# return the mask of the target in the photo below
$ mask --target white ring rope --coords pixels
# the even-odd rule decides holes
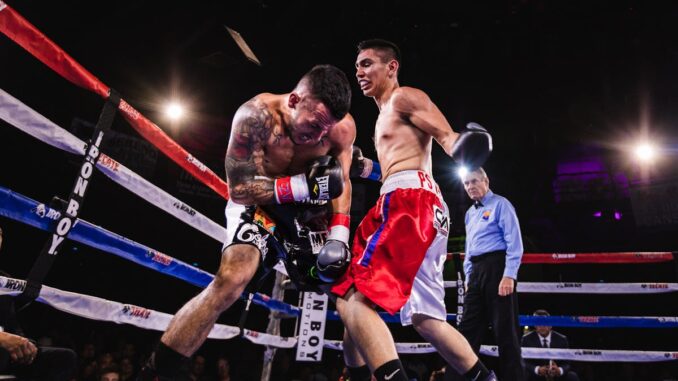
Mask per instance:
[[[133,305],[111,301],[101,298],[64,291],[43,285],[39,296],[36,300],[64,312],[89,319],[124,324],[129,324],[140,328],[159,331],[165,331],[173,315],[156,311]],[[295,346],[297,340],[244,329],[244,336],[249,340],[257,344],[270,345],[282,348],[290,348]],[[25,286],[26,281],[0,276],[0,295],[10,295],[15,296],[21,293]],[[239,328],[227,325],[216,324],[208,336],[212,339],[230,339],[239,335]]]
[[[187,224],[221,243],[225,241],[227,233],[224,227],[214,222],[193,208],[143,178],[123,165],[106,155],[101,154],[97,163],[97,168],[108,177],[133,193]],[[13,97],[0,88],[0,118],[24,132],[47,144],[71,153],[81,155],[85,155],[85,143],[78,138]]]
[[[164,331],[172,317],[172,315],[132,305],[115,302],[96,297],[58,290],[44,285],[37,300],[64,312],[90,319],[131,325],[141,328],[159,331]],[[678,360],[678,352],[578,349],[522,348],[523,358],[538,359],[562,359],[578,361],[609,362],[653,362]],[[296,347],[297,337],[283,337],[245,329],[242,336],[256,344],[284,348]],[[0,276],[0,295],[19,295],[25,286],[25,281]],[[429,343],[396,343],[398,353],[407,354],[421,354],[437,352]],[[237,327],[217,324],[207,337],[214,339],[229,339],[238,336],[239,331]],[[498,356],[498,347],[485,345],[480,348],[483,355]],[[335,340],[324,340],[326,349],[342,350],[342,342]]]
[[[159,188],[118,162],[102,153],[96,167],[111,179],[140,197],[221,243],[225,241],[227,233],[224,227],[214,222],[188,205]],[[13,126],[45,143],[68,152],[81,155],[85,154],[85,143],[81,140],[13,97],[0,88],[0,117]],[[673,292],[678,291],[678,283],[624,283],[610,284],[567,282],[556,283],[538,282],[519,282],[517,291],[525,293],[575,293],[598,294],[643,294]],[[445,281],[445,287],[452,288],[458,285],[453,281]]]
[[[173,315],[132,305],[115,302],[96,297],[69,292],[43,286],[38,301],[65,312],[90,319],[131,325],[145,329],[164,331]],[[152,204],[221,243],[225,240],[227,230],[189,206],[141,177],[113,159],[102,154],[96,167],[114,181]],[[12,125],[43,142],[71,153],[85,155],[85,143],[0,89],[0,117]],[[517,292],[530,293],[627,294],[640,294],[678,292],[678,283],[621,283],[609,284],[568,282],[558,283],[536,282],[520,282]],[[678,352],[577,349],[522,348],[523,358],[610,362],[620,361],[649,362],[678,360]],[[281,348],[294,348],[298,339],[292,337],[283,337],[245,329],[242,335],[253,343]],[[19,295],[25,286],[25,281],[0,276],[0,294]],[[418,354],[436,352],[429,343],[396,343],[397,351],[404,354]],[[230,339],[239,335],[239,328],[226,325],[216,324],[208,337],[214,339]],[[498,356],[498,347],[483,345],[480,353],[491,356]],[[341,341],[325,340],[325,348],[341,350]],[[456,282],[445,281],[445,287],[457,287]]]
[[[522,347],[522,357],[530,359],[558,359],[589,362],[648,362],[671,361],[678,360],[678,352],[673,351],[643,351],[621,350],[577,349],[562,349]],[[396,343],[397,352],[403,354],[413,354],[436,353],[436,349],[430,343]],[[497,358],[499,353],[497,346],[482,345],[479,353]],[[325,340],[325,347],[336,350],[342,350],[342,342],[337,340]]]
[[[553,293],[576,294],[650,294],[674,292],[678,291],[678,283],[654,283],[650,282],[642,283],[604,283],[554,282],[518,282],[517,292],[522,293]],[[444,281],[445,288],[457,288],[457,281]]]

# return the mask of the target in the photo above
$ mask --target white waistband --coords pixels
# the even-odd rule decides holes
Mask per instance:
[[[416,170],[406,170],[390,175],[383,183],[380,190],[380,194],[383,194],[391,192],[397,189],[422,189],[427,190],[440,196],[440,191],[438,186],[431,175],[424,171]]]

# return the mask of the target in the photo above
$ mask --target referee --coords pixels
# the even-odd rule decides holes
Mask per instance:
[[[464,305],[464,311],[459,330],[467,339],[474,351],[478,353],[489,323],[493,328],[494,336],[499,349],[500,368],[501,372],[499,379],[503,381],[524,381],[524,374],[520,343],[516,281],[523,251],[519,222],[514,207],[507,199],[492,192],[489,188],[489,179],[482,167],[467,173],[463,178],[464,189],[474,202],[465,214],[466,240],[464,266],[466,290]]]

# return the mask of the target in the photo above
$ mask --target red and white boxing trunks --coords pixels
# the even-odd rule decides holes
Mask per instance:
[[[422,314],[446,321],[446,312],[444,301],[443,267],[446,259],[449,228],[449,212],[437,185],[429,174],[422,171],[410,170],[396,173],[387,178],[381,188],[381,195],[376,204],[363,219],[356,232],[352,250],[353,257],[348,271],[332,288],[333,293],[343,296],[353,286],[370,300],[391,314],[401,311],[401,323],[409,326],[413,314]]]

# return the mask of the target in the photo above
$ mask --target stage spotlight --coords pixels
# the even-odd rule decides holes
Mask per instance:
[[[172,102],[168,104],[167,104],[165,108],[165,113],[167,117],[174,121],[180,120],[184,115],[185,113],[184,107],[180,104],[176,102]]]
[[[653,162],[656,158],[657,154],[657,149],[652,144],[648,143],[642,143],[637,146],[634,150],[634,154],[637,160],[643,163],[649,163]]]
[[[457,170],[457,173],[459,177],[463,182],[463,179],[466,175],[469,172],[467,167],[465,166],[459,166]]]

